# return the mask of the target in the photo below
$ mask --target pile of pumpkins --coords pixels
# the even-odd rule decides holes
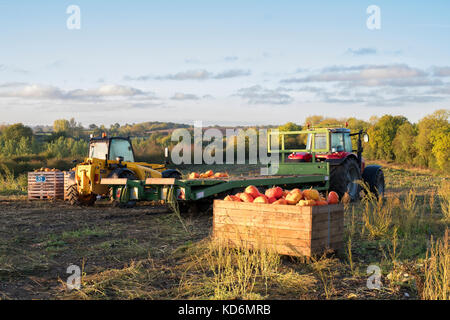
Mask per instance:
[[[46,168],[42,167],[42,168],[34,170],[34,172],[60,172],[60,170],[55,168],[49,169],[51,168]]]
[[[196,179],[207,179],[224,178],[228,178],[229,176],[227,173],[221,172],[214,173],[212,170],[208,170],[207,172],[201,173],[193,172],[189,174],[188,178],[189,180]]]
[[[285,190],[279,187],[274,187],[266,190],[263,195],[256,186],[248,186],[243,193],[239,193],[235,195],[229,195],[223,200],[228,201],[254,203],[258,203],[278,205],[316,206],[321,206],[335,204],[339,204],[339,197],[337,193],[333,191],[328,194],[327,198],[324,198],[317,190],[313,189],[299,190],[301,189]]]

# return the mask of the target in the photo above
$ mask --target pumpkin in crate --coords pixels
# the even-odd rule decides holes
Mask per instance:
[[[296,205],[302,198],[302,194],[294,191],[295,192],[291,192],[287,195],[285,200],[286,200],[289,205]]]
[[[313,189],[308,189],[303,191],[303,195],[305,200],[319,200],[320,196],[319,192],[317,190]]]
[[[332,191],[328,194],[328,204],[338,204],[339,202],[339,196],[336,192]]]
[[[238,202],[242,202],[242,199],[241,201],[240,197],[233,195],[229,195],[225,197],[224,201],[231,201]]]
[[[316,201],[314,200],[300,200],[297,205],[298,206],[314,206],[316,205]]]
[[[244,192],[247,194],[251,195],[254,199],[255,198],[261,195],[261,194],[258,189],[254,186],[251,185],[246,188]]]
[[[283,189],[279,187],[275,187],[266,190],[265,195],[269,198],[273,198],[278,199],[282,198],[283,194]]]
[[[268,198],[264,195],[261,195],[257,197],[253,200],[253,203],[261,203],[268,204],[269,202]]]

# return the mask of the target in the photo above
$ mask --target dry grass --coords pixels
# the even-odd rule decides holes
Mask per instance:
[[[422,299],[429,300],[450,300],[450,259],[449,238],[448,229],[447,229],[443,238],[434,242],[431,238],[431,246],[427,253],[424,265],[424,278],[423,289],[420,294]]]

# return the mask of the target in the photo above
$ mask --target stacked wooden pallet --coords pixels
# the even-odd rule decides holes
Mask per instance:
[[[63,172],[57,171],[51,171],[49,172],[28,172],[28,199],[32,200],[35,199],[64,199],[64,176]]]
[[[260,249],[267,248],[275,251],[279,254],[297,256],[310,256],[321,253],[328,249],[337,250],[341,249],[343,244],[344,218],[344,210],[341,204],[335,205],[306,207],[300,206],[274,205],[214,200],[213,237],[229,246],[238,247],[246,247]]]

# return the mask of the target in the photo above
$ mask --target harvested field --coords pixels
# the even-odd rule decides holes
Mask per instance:
[[[0,298],[5,299],[173,299],[181,298],[208,299],[238,298],[251,299],[392,299],[425,298],[441,294],[432,288],[449,283],[438,276],[436,282],[427,285],[425,274],[439,271],[432,269],[424,270],[424,259],[433,242],[443,238],[450,221],[445,214],[445,187],[449,180],[424,172],[417,172],[396,168],[385,168],[388,197],[378,209],[365,202],[347,206],[345,216],[345,249],[336,255],[331,254],[308,261],[297,258],[282,257],[214,247],[209,240],[212,224],[211,214],[182,214],[182,220],[164,207],[151,207],[142,202],[134,209],[111,208],[107,203],[99,203],[91,208],[72,207],[61,201],[30,201],[22,196],[3,196],[0,202]],[[83,272],[81,290],[66,291],[67,267],[73,264],[81,267]],[[367,287],[367,269],[370,264],[380,267],[382,288],[376,291]],[[444,261],[443,257],[448,254],[448,245],[433,253],[436,261]],[[241,283],[235,275],[248,271],[251,276],[247,283]],[[245,264],[248,268],[240,269],[239,264],[226,263],[227,259]],[[422,286],[432,287],[427,292]]]

